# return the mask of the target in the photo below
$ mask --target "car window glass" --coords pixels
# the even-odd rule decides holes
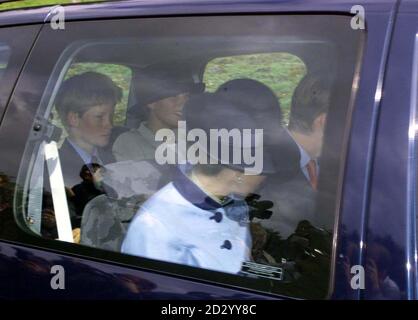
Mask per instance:
[[[27,141],[19,176],[23,192],[16,197],[16,216],[32,235],[120,253],[122,257],[136,257],[133,263],[138,266],[148,263],[154,271],[175,268],[175,273],[296,297],[325,298],[329,287],[334,223],[341,184],[342,159],[349,122],[355,72],[358,68],[363,32],[352,32],[349,16],[283,15],[275,16],[200,17],[111,21],[89,29],[84,22],[68,23],[56,51],[57,58],[41,96],[33,128]],[[43,44],[51,33],[46,32]]]
[[[10,55],[10,47],[6,44],[4,44],[0,43],[0,78],[2,77],[7,67]]]
[[[3,28],[0,29],[0,117],[4,111],[13,88],[16,82],[19,73],[24,63],[32,44],[39,29],[39,26],[33,25],[35,26],[23,26]]]
[[[306,67],[301,59],[295,55],[283,53],[268,53],[223,57],[214,59],[207,64],[204,74],[204,81],[206,85],[206,90],[210,92],[214,92],[224,83],[229,80],[243,78],[250,78],[261,82],[269,86],[280,100],[283,117],[283,121],[288,123],[292,96],[297,85],[306,72]]]
[[[98,63],[75,63],[71,65],[71,66],[65,76],[65,79],[72,77],[76,75],[91,71],[97,71],[103,74],[107,75],[121,87],[123,91],[123,94],[121,100],[115,107],[115,111],[113,121],[114,126],[121,126],[125,123],[126,119],[126,113],[128,105],[128,101],[129,89],[132,73],[130,68],[122,65]],[[54,124],[63,127],[60,119],[57,113],[53,109],[53,114],[52,116]],[[65,137],[63,134],[62,139]]]
[[[90,71],[94,71],[99,72],[108,76],[122,89],[122,97],[119,103],[115,107],[115,112],[113,121],[115,126],[119,126],[124,124],[126,119],[126,114],[128,103],[129,87],[131,83],[132,72],[130,68],[126,66],[114,64],[96,63],[74,63],[71,67],[66,74],[66,78],[69,78],[75,75]]]

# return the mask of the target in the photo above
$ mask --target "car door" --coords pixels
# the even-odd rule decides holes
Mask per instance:
[[[361,4],[366,13],[366,29],[353,23],[352,5],[324,2],[312,4],[304,3],[246,4],[238,7],[230,3],[217,6],[187,4],[187,14],[199,12],[200,16],[187,16],[180,5],[159,8],[134,6],[129,14],[116,4],[110,4],[115,16],[124,14],[126,19],[111,19],[107,4],[97,5],[104,10],[106,19],[71,21],[79,18],[80,10],[68,8],[64,29],[55,29],[46,23],[19,79],[0,128],[0,144],[3,150],[1,164],[13,195],[8,201],[12,222],[2,230],[2,258],[8,266],[2,285],[3,292],[14,286],[14,296],[53,298],[252,298],[269,297],[312,298],[342,297],[359,298],[359,290],[348,287],[349,282],[342,263],[337,261],[341,254],[347,255],[345,244],[348,234],[358,232],[360,244],[365,239],[364,224],[368,207],[370,166],[375,134],[381,88],[395,7],[392,1]],[[242,273],[234,274],[183,263],[175,263],[154,257],[129,255],[108,248],[74,243],[69,214],[71,210],[62,181],[62,174],[45,159],[44,146],[52,142],[54,153],[63,142],[68,126],[56,107],[62,84],[73,77],[90,72],[104,74],[120,87],[123,96],[116,106],[116,123],[122,126],[128,122],[131,97],[136,95],[131,81],[138,70],[170,77],[180,82],[189,77],[200,91],[205,83],[207,93],[214,93],[225,81],[246,78],[260,81],[274,91],[282,105],[284,126],[289,120],[293,95],[301,79],[311,73],[331,78],[330,105],[324,137],[318,188],[313,205],[307,205],[312,214],[305,212],[306,207],[291,212],[293,231],[283,237],[267,222],[251,220],[252,239],[260,248],[251,247],[253,261],[243,261]],[[52,197],[49,202],[59,233],[44,233],[40,230],[46,223],[42,220],[48,193]],[[361,264],[362,246],[353,246],[350,252],[350,265]],[[141,170],[134,166],[124,170],[121,181],[127,181]],[[297,204],[306,202],[308,195],[290,194]],[[111,214],[118,212],[120,203],[110,197]],[[299,181],[309,188],[309,177],[301,174]],[[126,192],[124,183],[112,189],[117,193]],[[146,78],[138,81],[140,90],[148,83]],[[225,243],[215,250],[231,250]],[[123,154],[133,149],[133,145],[127,144]],[[206,15],[214,12],[223,12],[229,15]],[[104,14],[98,11],[91,14],[98,18]],[[51,272],[65,277],[52,278]],[[215,216],[210,223],[219,223]],[[61,156],[61,165],[67,160]],[[161,17],[150,17],[158,13]]]
[[[30,26],[3,26],[0,30],[0,122],[3,118],[3,116],[12,91],[29,53],[41,28],[41,25],[34,25]],[[7,188],[8,182],[8,176],[6,170],[1,172],[1,179],[2,191],[0,211],[2,212],[2,230],[7,229],[11,221],[11,217],[5,215],[9,205],[5,204],[11,199],[11,189]],[[4,291],[0,296],[4,297]],[[5,271],[2,269],[2,275]],[[1,161],[5,160],[4,156]]]
[[[2,83],[0,96],[1,94],[0,114],[3,115],[6,106],[12,90],[16,82],[23,65],[41,27],[40,25],[36,26],[19,26],[21,27],[4,26],[1,30],[0,38],[1,40],[1,47],[0,51],[1,57],[1,73],[0,75]]]
[[[416,258],[417,247],[416,236],[416,134],[417,38],[417,5],[411,1],[401,1],[393,32],[391,48],[383,88],[383,97],[378,127],[374,160],[374,168],[371,173],[373,182],[370,197],[370,210],[365,227],[367,234],[365,243],[370,246],[365,251],[364,262],[366,266],[366,274],[369,280],[369,285],[364,291],[364,299],[399,297],[399,290],[403,299],[417,299]]]

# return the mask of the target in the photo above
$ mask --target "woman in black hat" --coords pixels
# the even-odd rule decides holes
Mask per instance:
[[[122,134],[118,137],[113,145],[112,151],[117,161],[134,160],[132,161],[154,160],[155,150],[161,142],[155,141],[155,133],[161,129],[176,129],[178,125],[178,121],[182,120],[183,115],[182,111],[185,103],[191,94],[203,89],[202,84],[194,82],[191,76],[187,77],[183,77],[179,76],[178,64],[173,63],[154,66],[149,66],[139,72],[133,80],[137,104],[129,108],[127,114],[127,121],[130,126],[134,126],[135,128]],[[175,141],[171,141],[174,149],[175,147]]]
[[[244,161],[235,162],[233,157],[222,158],[222,145],[231,155],[237,147],[243,155],[245,145],[234,145],[233,139],[211,141],[215,136],[210,134],[211,130],[229,130],[238,129],[240,133],[245,129],[252,131],[251,141],[256,128],[261,130],[248,112],[246,107],[237,102],[226,99],[217,94],[203,94],[192,98],[185,104],[184,111],[188,132],[198,129],[206,133],[207,141],[199,141],[202,145],[201,151],[206,153],[205,160],[193,165],[187,175],[181,174],[172,182],[168,184],[147,201],[138,212],[131,224],[122,246],[122,252],[149,258],[225,272],[238,273],[241,269],[243,262],[250,260],[251,240],[248,225],[248,207],[244,200],[248,194],[255,191],[265,179],[265,175],[275,171],[272,162],[267,153],[262,154],[261,173],[251,174],[252,167]],[[260,145],[253,144],[249,146],[253,153],[257,149],[263,151],[262,140]]]

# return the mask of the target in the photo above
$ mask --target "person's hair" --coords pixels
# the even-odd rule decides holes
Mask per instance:
[[[293,95],[289,120],[289,129],[292,130],[304,133],[308,133],[312,132],[312,126],[315,119],[320,115],[328,112],[330,95],[330,85],[329,80],[315,74],[307,74],[300,82],[296,88]]]
[[[87,164],[83,165],[80,171],[79,175],[81,179],[85,180],[89,177],[91,177],[92,173],[98,172],[96,171],[101,168],[103,167],[99,164],[95,163],[89,163],[91,164]]]
[[[122,99],[122,89],[115,84],[108,76],[95,72],[86,72],[75,76],[74,76],[64,81],[60,89],[57,97],[55,103],[57,111],[64,125],[67,126],[67,116],[70,111],[78,114],[81,116],[92,107],[106,104],[115,105]]]

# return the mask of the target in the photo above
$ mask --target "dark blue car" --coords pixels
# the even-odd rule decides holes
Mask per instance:
[[[134,1],[113,2],[3,11],[0,15],[0,298],[8,299],[355,299],[417,299],[417,174],[418,2],[410,0],[285,0],[255,1],[248,0]]]

